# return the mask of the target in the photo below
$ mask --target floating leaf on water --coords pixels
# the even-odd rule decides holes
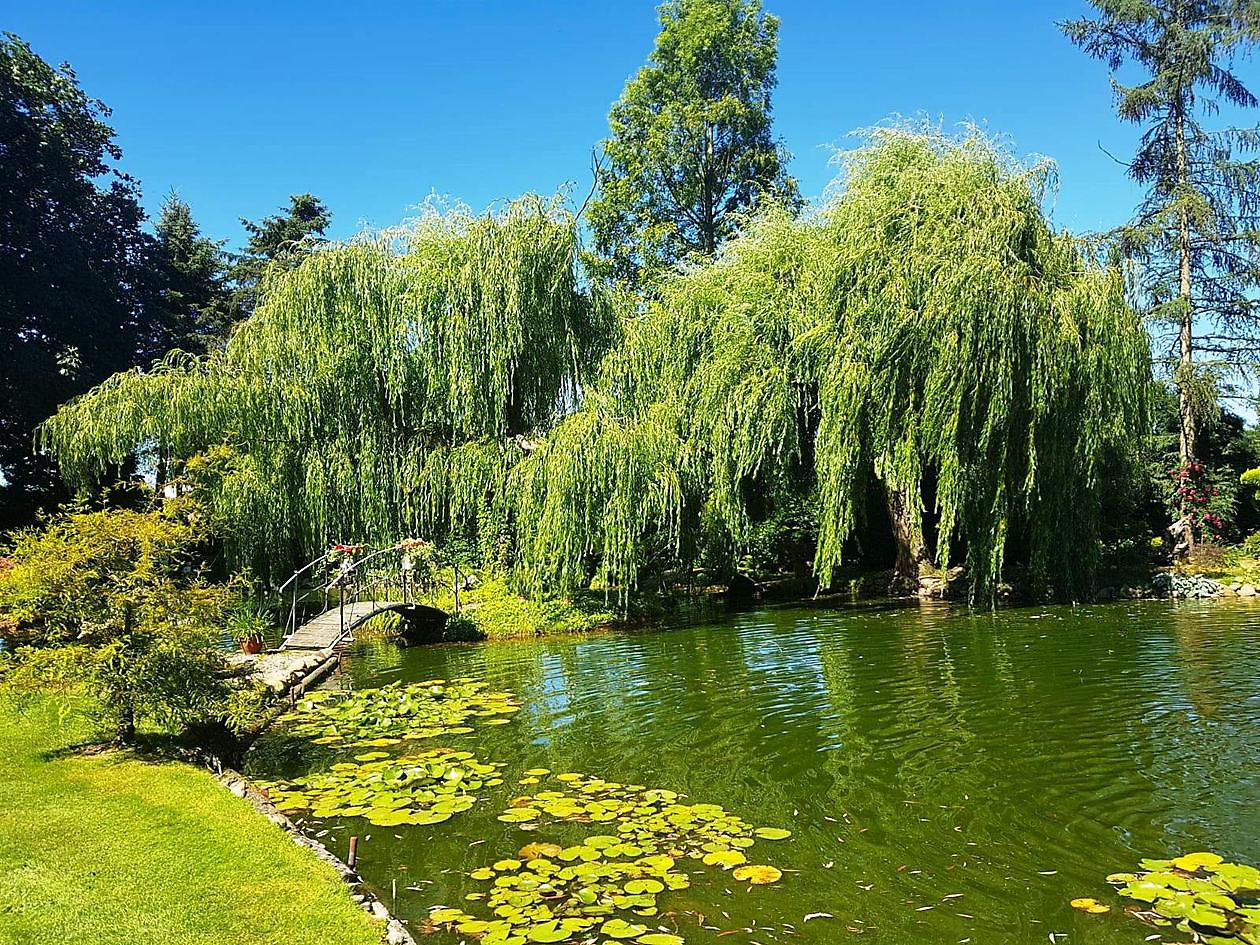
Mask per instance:
[[[525,808],[515,808],[509,810],[498,816],[497,820],[508,823],[520,823],[537,819],[539,813],[533,809]]]
[[[706,854],[701,861],[708,865],[715,865],[727,869],[745,863],[748,859],[742,852],[731,850],[716,850]]]
[[[461,910],[450,908],[441,908],[433,910],[428,917],[434,922],[439,923],[446,923],[462,919],[469,918]]]
[[[554,857],[560,854],[562,849],[559,845],[552,843],[544,843],[531,843],[521,848],[518,855],[525,860],[533,860],[542,857]]]
[[[630,923],[618,918],[613,918],[604,923],[600,929],[600,933],[615,939],[635,938],[649,932],[648,927]]]
[[[1075,909],[1091,914],[1104,914],[1110,912],[1110,907],[1092,898],[1084,897],[1071,900],[1070,905]]]
[[[641,945],[684,945],[684,939],[676,935],[664,933],[651,933],[635,939]]]
[[[1179,869],[1189,872],[1195,872],[1206,867],[1215,867],[1223,862],[1223,857],[1213,853],[1205,852],[1197,852],[1176,857],[1171,861],[1171,865]]]
[[[775,883],[782,877],[781,871],[773,866],[763,865],[745,865],[735,868],[732,874],[733,878],[742,882],[746,881],[753,885],[763,885]]]
[[[563,941],[572,936],[572,931],[565,928],[553,920],[531,927],[527,934],[527,939],[532,942],[545,943],[553,943]]]
[[[753,830],[753,835],[760,839],[771,841],[777,841],[786,839],[791,836],[791,832],[782,828],[766,827],[761,827]]]
[[[625,884],[624,888],[627,893],[631,895],[639,895],[644,893],[651,894],[661,893],[664,889],[664,884],[657,880],[653,879],[636,879],[630,881]]]

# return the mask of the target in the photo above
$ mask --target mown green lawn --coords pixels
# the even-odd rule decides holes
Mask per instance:
[[[297,846],[244,802],[220,787],[207,772],[180,763],[154,763],[116,752],[94,755],[56,753],[91,738],[92,728],[80,717],[60,718],[54,704],[44,703],[27,713],[0,719],[0,944],[77,943],[105,945],[380,945],[382,930],[351,901],[348,890],[331,869]]]

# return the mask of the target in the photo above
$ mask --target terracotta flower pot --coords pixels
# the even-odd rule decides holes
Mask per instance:
[[[263,649],[263,641],[257,637],[250,637],[241,641],[241,648],[243,653],[252,655],[261,653]]]

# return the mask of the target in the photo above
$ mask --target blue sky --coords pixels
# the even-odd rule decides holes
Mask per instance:
[[[479,209],[496,200],[571,184],[579,202],[590,185],[590,148],[607,132],[607,110],[651,50],[658,24],[653,0],[614,2],[427,2],[355,4],[341,2],[87,3],[7,0],[0,27],[25,37],[46,60],[71,62],[87,92],[111,105],[125,169],[141,180],[146,207],[155,212],[167,192],[177,188],[208,235],[240,244],[239,216],[256,218],[274,211],[291,193],[310,191],[324,198],[334,213],[333,236],[345,237],[364,227],[396,225],[432,192],[461,200]],[[794,155],[792,169],[808,196],[820,195],[835,172],[829,161],[835,147],[853,146],[848,133],[896,115],[927,114],[949,125],[971,119],[1008,138],[1019,154],[1047,154],[1059,163],[1062,186],[1053,211],[1057,224],[1079,231],[1107,228],[1128,218],[1138,194],[1100,144],[1121,157],[1132,153],[1136,132],[1115,120],[1105,67],[1079,53],[1058,31],[1054,22],[1086,12],[1084,0],[968,0],[872,4],[826,0],[765,0],[782,22],[775,130]],[[1241,70],[1245,79],[1258,77],[1254,61]]]

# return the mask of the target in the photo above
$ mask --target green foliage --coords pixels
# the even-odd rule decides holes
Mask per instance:
[[[428,214],[407,231],[317,251],[270,283],[254,316],[235,330],[225,350],[197,358],[175,353],[150,371],[121,373],[62,409],[42,429],[67,478],[85,487],[145,442],[161,442],[179,459],[197,458],[186,471],[222,533],[230,560],[272,576],[346,538],[386,544],[404,535],[471,535],[493,545],[508,527],[504,484],[510,469],[530,446],[529,431],[548,424],[561,405],[574,397],[589,355],[602,337],[600,307],[578,284],[575,220],[558,202],[529,197],[480,218],[462,210]]]
[[[323,242],[324,233],[331,220],[331,214],[319,198],[308,193],[291,196],[287,208],[258,222],[241,219],[248,236],[246,251],[235,260],[230,271],[233,286],[234,306],[243,315],[252,314],[266,280],[294,268],[311,252]]]
[[[264,641],[275,636],[277,625],[275,605],[273,601],[256,596],[248,596],[240,599],[227,608],[225,619],[226,630],[231,637],[238,642],[253,640]]]
[[[15,533],[7,552],[13,564],[0,575],[0,608],[17,622],[17,639],[42,645],[66,643],[78,640],[104,640],[122,633],[124,623],[154,622],[157,616],[146,613],[146,608],[162,609],[170,604],[169,595],[174,591],[200,592],[205,587],[182,576],[193,565],[195,548],[203,537],[190,509],[173,505],[145,512],[120,509],[93,512],[80,505],[50,519],[43,528],[30,528]],[[196,601],[196,592],[189,597],[190,606]]]
[[[487,639],[487,633],[469,616],[462,614],[455,614],[448,617],[444,627],[442,637],[444,642],[478,642]]]
[[[1149,359],[1144,332],[1125,300],[1122,273],[1098,265],[1069,237],[1050,230],[1039,204],[1053,172],[1046,164],[1023,168],[974,132],[961,139],[887,128],[848,158],[844,190],[821,213],[797,222],[784,210],[769,210],[732,241],[715,265],[670,279],[645,313],[626,320],[623,341],[606,359],[595,391],[516,472],[523,575],[535,589],[584,586],[590,579],[628,595],[643,569],[689,556],[703,524],[747,548],[751,531],[745,489],[753,479],[818,484],[818,532],[814,569],[827,582],[860,518],[868,482],[905,495],[918,529],[930,475],[940,522],[937,559],[948,563],[953,546],[963,547],[974,594],[991,595],[1002,569],[1009,535],[1019,537],[1034,575],[1067,595],[1084,589],[1096,551],[1100,471],[1128,455],[1144,422]]]
[[[1240,484],[1252,488],[1260,488],[1260,468],[1255,467],[1245,470],[1239,477]]]
[[[585,633],[614,623],[617,617],[588,594],[572,599],[539,597],[525,598],[513,593],[502,579],[490,579],[469,591],[461,591],[460,598],[463,608],[458,615],[459,627],[470,625],[480,639],[514,639],[554,634]],[[454,609],[453,596],[447,592],[435,600],[435,605],[450,612]]]
[[[1192,476],[1196,502],[1187,502],[1187,495],[1181,494],[1179,444],[1178,397],[1168,386],[1158,384],[1153,398],[1154,412],[1153,433],[1144,444],[1146,510],[1136,509],[1130,520],[1145,518],[1150,532],[1161,533],[1170,520],[1175,520],[1193,510],[1197,538],[1232,540],[1260,526],[1260,507],[1241,479],[1244,471],[1260,462],[1260,455],[1254,433],[1247,430],[1242,418],[1214,404],[1199,414],[1196,471]],[[1206,534],[1201,526],[1205,515],[1210,515]]]
[[[1105,62],[1113,73],[1131,61],[1145,72],[1144,80],[1133,86],[1111,79],[1120,118],[1142,127],[1142,137],[1128,173],[1146,192],[1133,223],[1121,231],[1121,249],[1141,261],[1142,284],[1156,321],[1169,325],[1175,351],[1170,372],[1181,390],[1181,464],[1196,459],[1196,428],[1205,416],[1201,386],[1196,383],[1211,358],[1244,365],[1253,362],[1257,336],[1256,288],[1260,286],[1260,162],[1235,159],[1234,151],[1255,151],[1260,139],[1254,129],[1207,129],[1200,117],[1217,113],[1221,101],[1236,107],[1256,107],[1257,99],[1232,68],[1260,34],[1260,7],[1234,0],[1094,0],[1100,17],[1063,23],[1064,32],[1088,54]]]
[[[34,510],[54,500],[57,486],[49,460],[32,453],[33,430],[61,403],[118,370],[147,359],[167,346],[147,307],[153,293],[148,263],[152,241],[143,232],[138,185],[115,167],[120,155],[106,106],[87,97],[70,67],[53,68],[16,35],[0,33],[0,223],[0,430],[0,530],[32,521]]]
[[[134,739],[138,722],[177,731],[193,723],[224,718],[231,695],[219,642],[232,591],[206,582],[189,566],[201,534],[187,507],[173,502],[171,508],[148,512],[75,510],[52,519],[44,529],[19,532],[11,550],[13,565],[0,574],[0,608],[15,622],[14,637],[25,644],[3,666],[3,686],[12,694],[86,690],[96,696],[123,741]]]
[[[220,244],[202,235],[192,216],[191,208],[173,192],[167,199],[155,224],[156,249],[154,263],[161,280],[160,299],[157,307],[171,346],[196,351],[222,343],[236,314],[236,309],[227,286],[226,258]]]
[[[759,0],[672,0],[660,8],[661,31],[649,61],[628,84],[609,116],[611,135],[602,145],[608,164],[597,172],[599,195],[588,210],[597,250],[606,258],[612,277],[634,284],[652,283],[665,269],[693,255],[710,258],[736,229],[739,216],[768,195],[791,202],[797,199],[796,182],[786,174],[787,153],[772,137],[770,95],[776,83],[778,19],[762,13]]]
[[[1246,864],[1228,863],[1218,854],[1202,852],[1188,854],[1165,860],[1141,860],[1141,872],[1113,874],[1107,878],[1117,889],[1119,895],[1140,904],[1139,917],[1158,926],[1171,926],[1197,940],[1210,941],[1219,945],[1232,942],[1251,943],[1260,939],[1260,914],[1253,903],[1260,890],[1260,870]]]

